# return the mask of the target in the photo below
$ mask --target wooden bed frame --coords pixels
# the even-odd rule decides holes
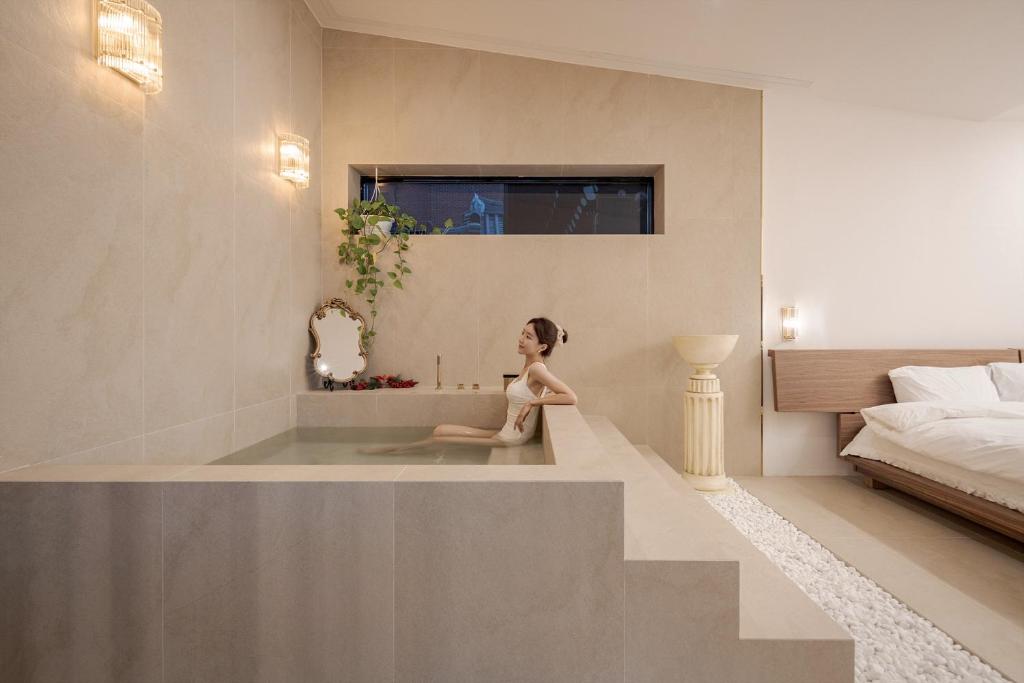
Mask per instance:
[[[887,371],[906,365],[949,367],[983,365],[993,362],[1023,362],[1022,351],[1018,349],[969,350],[825,350],[777,349],[768,351],[772,364],[775,411],[784,412],[798,411],[835,413],[837,417],[837,456],[865,424],[859,412],[863,408],[896,402]],[[852,464],[871,488],[894,488],[960,515],[1024,543],[1024,513],[1006,507],[879,461],[853,456],[840,456]]]

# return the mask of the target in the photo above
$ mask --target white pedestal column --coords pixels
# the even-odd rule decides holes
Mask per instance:
[[[684,396],[684,477],[697,489],[707,491],[725,490],[728,486],[724,465],[724,399],[719,380],[713,371],[730,355],[738,339],[738,335],[719,334],[715,335],[685,335],[673,337],[673,343],[679,355],[697,371],[688,378],[687,390]]]
[[[689,377],[684,400],[684,477],[698,490],[711,491],[724,490],[728,486],[724,465],[724,398],[717,376],[709,372],[702,372]]]

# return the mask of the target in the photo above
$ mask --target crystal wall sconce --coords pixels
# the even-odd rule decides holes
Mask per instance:
[[[304,188],[308,187],[310,178],[309,167],[309,142],[306,138],[292,134],[278,134],[278,164],[280,176],[294,183],[297,187]]]
[[[162,23],[160,14],[153,6],[143,0],[98,0],[96,7],[97,21],[96,54],[99,64],[112,68],[139,84],[144,93],[153,94],[161,91],[163,80],[162,57]]]
[[[795,307],[781,307],[782,333],[782,337],[783,341],[793,341],[798,339],[800,328],[799,309]]]

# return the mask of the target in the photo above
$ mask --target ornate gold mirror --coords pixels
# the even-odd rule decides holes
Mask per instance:
[[[311,355],[315,371],[323,378],[324,387],[333,390],[334,384],[351,380],[367,368],[367,353],[362,344],[362,339],[365,322],[364,318],[341,299],[332,298],[316,310],[310,318],[309,329],[315,341],[315,347]]]

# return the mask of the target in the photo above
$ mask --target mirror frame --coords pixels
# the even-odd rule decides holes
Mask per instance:
[[[336,377],[330,371],[325,375],[321,373],[317,367],[317,359],[321,357],[321,344],[319,335],[316,330],[314,322],[325,318],[329,309],[341,309],[347,317],[355,320],[364,331],[366,327],[365,318],[343,300],[339,298],[332,298],[319,307],[310,317],[309,330],[315,342],[315,348],[310,355],[315,373],[328,380],[339,383],[353,379],[366,370],[368,363],[368,354],[363,344],[363,336],[361,332],[358,336],[359,355],[363,360],[363,367],[347,377],[343,378]]]

